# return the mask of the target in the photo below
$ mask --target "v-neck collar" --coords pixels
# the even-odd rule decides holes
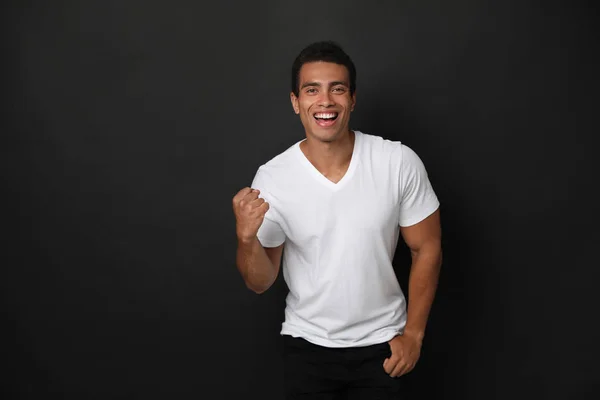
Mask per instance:
[[[350,180],[356,169],[359,162],[359,156],[358,158],[362,137],[362,133],[358,131],[353,131],[355,135],[354,145],[350,162],[346,172],[340,180],[336,183],[330,180],[321,173],[308,159],[301,150],[300,145],[305,139],[296,143],[295,148],[296,154],[298,155],[301,162],[311,175],[318,181],[330,189],[336,191],[342,188]]]

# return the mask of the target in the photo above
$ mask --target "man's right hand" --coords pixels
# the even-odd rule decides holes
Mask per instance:
[[[233,198],[233,208],[236,220],[236,233],[239,240],[244,241],[252,240],[256,235],[263,221],[265,215],[269,208],[269,204],[263,199],[258,197],[260,190],[247,187],[240,190]]]

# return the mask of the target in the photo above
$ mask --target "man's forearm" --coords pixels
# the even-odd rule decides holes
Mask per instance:
[[[244,240],[238,239],[238,243],[236,259],[237,266],[248,288],[257,293],[261,293],[265,291],[272,285],[276,278],[276,270],[258,239],[255,237],[250,240]]]
[[[415,335],[419,340],[423,339],[428,318],[437,288],[442,259],[442,255],[440,245],[433,245],[423,248],[413,254],[409,280],[407,320],[404,333]]]

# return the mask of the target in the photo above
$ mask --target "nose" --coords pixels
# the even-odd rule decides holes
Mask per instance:
[[[335,103],[331,93],[328,91],[323,91],[320,96],[319,99],[318,104],[323,107],[326,107],[334,105]]]

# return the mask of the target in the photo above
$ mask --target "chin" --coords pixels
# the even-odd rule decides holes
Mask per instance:
[[[334,141],[343,136],[345,130],[336,129],[334,130],[325,130],[321,132],[318,132],[321,134],[317,136],[322,137],[324,141]]]
[[[337,131],[326,132],[320,131],[322,132],[317,132],[313,131],[311,136],[312,136],[318,140],[324,142],[332,142],[336,140],[339,136],[339,132]]]

